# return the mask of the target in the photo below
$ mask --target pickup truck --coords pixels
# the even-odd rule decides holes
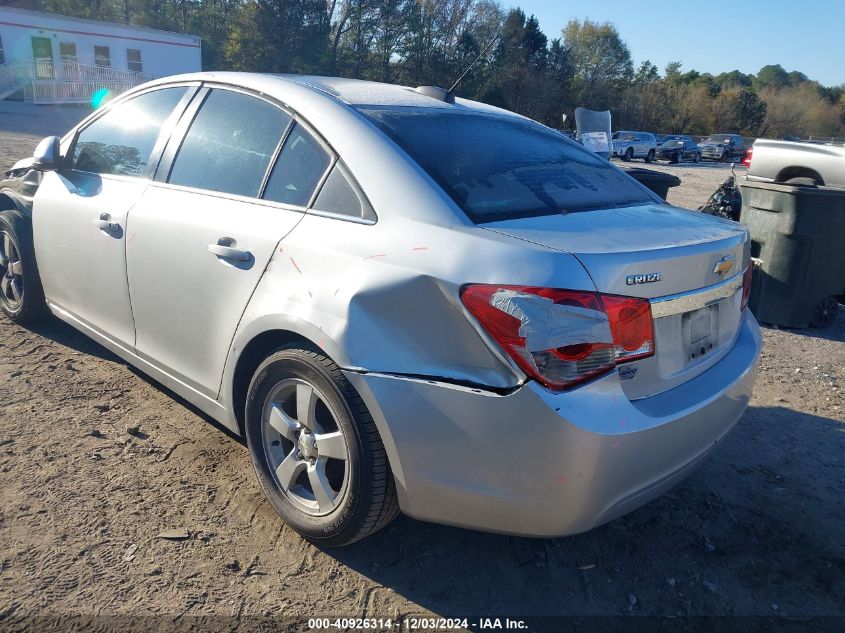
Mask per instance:
[[[759,139],[753,144],[747,178],[753,181],[811,185],[824,185],[838,187],[845,187],[845,143],[832,144],[804,141],[790,141]]]
[[[741,160],[745,155],[747,148],[742,136],[735,134],[714,134],[701,141],[700,146],[702,159],[727,162]]]

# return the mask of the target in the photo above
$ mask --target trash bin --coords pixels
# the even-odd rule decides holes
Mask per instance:
[[[845,294],[845,190],[830,187],[796,186],[746,181],[741,183],[742,203],[740,221],[748,227],[752,237],[751,256],[761,260],[754,271],[749,307],[760,322],[787,327],[826,326],[832,322],[838,310],[837,296]]]
[[[679,178],[671,174],[642,168],[637,168],[620,166],[625,172],[665,200],[668,194],[668,190],[673,187],[679,186],[681,182]]]

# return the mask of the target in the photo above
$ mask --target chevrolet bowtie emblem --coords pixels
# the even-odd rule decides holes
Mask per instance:
[[[732,271],[735,261],[735,257],[731,255],[726,255],[719,260],[715,265],[713,272],[719,275],[724,275]]]

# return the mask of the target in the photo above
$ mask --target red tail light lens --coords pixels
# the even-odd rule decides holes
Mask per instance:
[[[747,149],[744,157],[741,163],[746,167],[750,168],[753,155],[753,147]]]
[[[625,362],[651,356],[654,352],[654,338],[650,304],[648,300],[609,295],[602,295],[602,300],[606,308],[615,346],[616,363]]]
[[[749,261],[745,270],[743,278],[741,305],[741,312],[746,309],[749,299],[752,285],[753,265],[751,261]]]
[[[461,295],[463,303],[486,331],[526,374],[553,390],[569,388],[613,369],[617,363],[643,358],[654,353],[653,329],[649,302],[645,300],[586,292],[523,286],[470,285],[463,288]]]

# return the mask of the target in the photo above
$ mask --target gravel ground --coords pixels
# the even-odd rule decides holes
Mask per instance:
[[[71,627],[79,615],[100,616],[90,626],[121,622],[149,629],[205,626],[227,631],[266,616],[292,628],[306,628],[283,618],[316,616],[394,617],[418,614],[513,616],[606,616],[625,615],[764,616],[762,629],[819,630],[845,621],[845,318],[843,314],[832,328],[821,331],[764,329],[765,346],[759,379],[750,408],[719,450],[677,489],[635,512],[583,535],[553,540],[520,539],[427,524],[402,517],[372,538],[340,551],[313,547],[284,526],[264,500],[253,475],[246,448],[210,420],[85,337],[55,319],[28,330],[0,319],[0,630],[43,629],[45,615]],[[669,196],[672,203],[694,207],[702,203],[728,173],[724,166],[658,166],[684,180]],[[38,138],[3,130],[0,123],[0,168],[30,152]],[[624,630],[644,630],[643,620],[635,619]]]

